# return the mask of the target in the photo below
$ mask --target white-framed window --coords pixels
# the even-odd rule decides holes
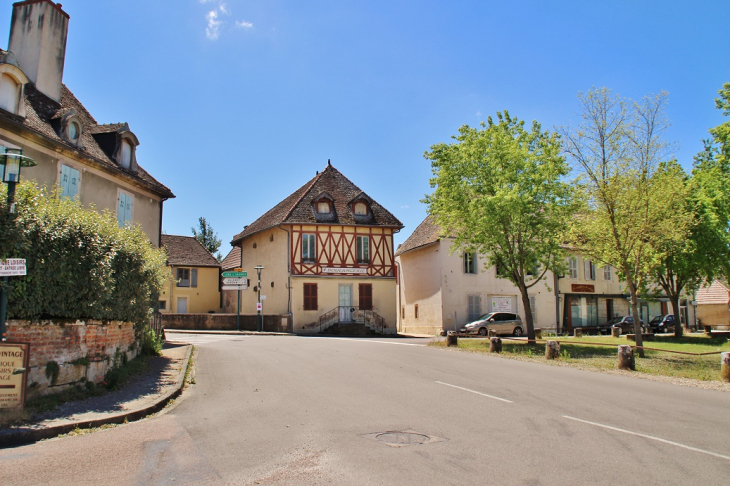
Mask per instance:
[[[127,169],[131,169],[132,156],[133,150],[133,146],[126,138],[122,140],[122,146],[120,164],[123,168]]]
[[[14,114],[18,114],[20,91],[20,84],[11,76],[5,73],[0,76],[0,108],[5,110]]]
[[[369,252],[369,236],[357,236],[356,241],[357,263],[370,263]]]
[[[595,265],[592,261],[588,259],[584,259],[584,263],[585,277],[586,280],[596,280],[596,269]]]
[[[307,262],[316,262],[316,234],[302,234],[302,261]]]
[[[468,321],[471,322],[475,321],[481,314],[481,295],[475,294],[477,295],[468,295],[467,298],[468,302],[467,303],[468,307],[467,311],[468,317]]]
[[[73,198],[78,195],[80,183],[80,173],[78,170],[66,165],[61,165],[61,170],[59,184],[61,191],[61,197]]]
[[[133,207],[134,197],[130,194],[120,191],[118,195],[117,214],[117,218],[119,226],[123,227],[128,224],[131,224],[132,222]]]
[[[605,267],[604,265],[604,280],[607,281],[611,281],[612,277],[611,269],[610,265],[606,265]]]
[[[367,205],[363,202],[356,202],[354,206],[354,214],[364,216],[368,214],[368,212]]]
[[[578,277],[578,267],[577,258],[573,256],[572,256],[568,258],[569,276],[572,279],[577,279]]]
[[[477,260],[475,252],[465,252],[463,255],[463,263],[464,273],[471,274],[477,274]]]

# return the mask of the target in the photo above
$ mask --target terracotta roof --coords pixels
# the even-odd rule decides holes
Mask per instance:
[[[716,280],[708,287],[704,286],[697,291],[696,298],[698,305],[709,304],[726,304],[730,303],[730,294],[725,286],[720,281]]]
[[[395,254],[397,256],[411,250],[435,243],[440,239],[440,227],[436,224],[433,215],[428,215],[427,217],[406,240],[404,243],[399,246]]]
[[[42,135],[67,149],[91,158],[107,170],[121,174],[139,182],[153,192],[165,198],[175,198],[171,190],[157,180],[139,166],[137,174],[116,164],[106,152],[102,149],[93,135],[100,133],[108,133],[127,125],[123,123],[106,125],[99,125],[81,103],[66,86],[62,84],[61,102],[59,103],[37,90],[30,81],[24,88],[24,102],[26,110],[26,118],[15,115],[4,110],[0,110],[0,119],[5,119],[21,125],[26,128]],[[82,126],[82,133],[80,139],[80,147],[75,146],[61,137],[57,130],[60,118],[71,110],[75,111]],[[0,53],[8,53],[1,49]]]
[[[161,246],[167,250],[168,261],[168,265],[179,265],[205,267],[220,267],[220,263],[217,260],[198,240],[191,236],[164,235],[164,233],[161,237]]]
[[[222,260],[221,265],[221,270],[225,271],[241,267],[241,247],[233,247],[227,256]]]
[[[382,206],[371,198],[329,163],[327,167],[320,173],[247,227],[233,238],[232,245],[246,237],[269,228],[284,224],[316,224],[320,223],[333,224],[379,226],[402,228],[402,223]],[[332,199],[334,208],[332,213],[323,218],[315,214],[313,202],[323,196]],[[351,204],[361,199],[368,201],[370,208],[370,214],[356,217],[351,209]]]

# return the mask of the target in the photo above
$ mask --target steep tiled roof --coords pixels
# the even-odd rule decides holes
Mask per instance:
[[[704,286],[697,291],[696,298],[698,305],[709,304],[728,304],[730,301],[730,295],[727,288],[719,281],[715,280],[709,287]]]
[[[324,171],[320,173],[247,227],[232,239],[233,244],[250,235],[281,224],[317,224],[317,223],[378,226],[385,226],[401,228],[402,224],[398,219],[378,203],[371,198],[329,163]],[[314,201],[324,194],[333,199],[334,213],[324,220],[316,217],[313,206]],[[350,204],[362,198],[369,203],[371,214],[357,217],[353,214]]]
[[[221,269],[224,271],[242,267],[241,266],[241,247],[233,247],[227,256],[222,260],[221,265]]]
[[[168,265],[178,265],[208,267],[219,267],[220,265],[216,258],[202,246],[198,240],[191,236],[164,235],[164,233],[161,237],[161,245],[167,250],[168,258]]]
[[[137,181],[153,192],[165,198],[175,198],[171,190],[161,183],[139,166],[136,173],[118,166],[102,149],[92,134],[112,132],[126,124],[99,125],[81,103],[66,86],[62,84],[61,102],[59,103],[37,90],[33,84],[29,82],[24,87],[24,103],[26,110],[25,118],[0,110],[0,117],[21,125],[26,128],[42,135],[56,143],[64,145],[66,149],[77,152],[81,155],[91,158],[101,166],[110,171],[118,173]],[[77,147],[60,137],[56,129],[60,118],[71,110],[75,111],[82,126],[82,133],[80,139],[80,147]],[[0,54],[8,52],[0,50]]]
[[[419,248],[434,243],[438,241],[440,237],[440,227],[436,224],[432,215],[429,215],[416,229],[408,238],[404,243],[399,246],[395,254],[397,256],[414,249]]]

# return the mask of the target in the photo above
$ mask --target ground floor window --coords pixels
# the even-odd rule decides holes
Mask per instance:
[[[161,310],[166,310],[166,301],[162,300],[163,301],[159,301],[159,304],[158,309]]]
[[[596,326],[598,325],[598,319],[597,300],[595,296],[570,296],[570,316],[572,328]]]
[[[467,311],[468,317],[468,321],[472,322],[478,319],[481,314],[481,295],[467,295],[468,301],[468,307]]]
[[[372,284],[359,284],[358,288],[359,290],[359,308],[362,310],[372,310],[373,305],[372,300]]]
[[[317,283],[304,283],[304,310],[318,310],[317,291]]]

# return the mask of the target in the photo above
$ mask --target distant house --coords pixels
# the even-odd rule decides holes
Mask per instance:
[[[703,326],[710,326],[714,329],[718,329],[725,330],[730,329],[730,291],[727,286],[718,280],[714,280],[709,286],[704,286],[696,292],[696,312],[699,323]]]
[[[260,290],[264,315],[277,317],[290,330],[298,332],[320,332],[337,325],[349,324],[366,326],[378,332],[394,333],[396,323],[395,274],[393,235],[403,227],[399,220],[329,163],[325,169],[236,235],[231,243],[234,247],[224,261],[226,269],[239,264],[248,274],[250,288],[242,292],[242,314],[256,314],[257,294]],[[224,291],[224,308],[226,312],[235,312],[236,291]],[[260,288],[258,284],[256,266],[262,266]]]
[[[159,309],[161,313],[204,313],[220,311],[220,265],[216,258],[201,245],[198,240],[191,236],[163,235],[161,237],[162,246],[167,252],[170,274],[160,298]]]
[[[100,211],[107,209],[115,215],[120,226],[132,223],[139,224],[155,246],[159,245],[164,200],[175,197],[171,191],[142,168],[137,160],[136,149],[140,141],[126,123],[99,124],[74,95],[62,82],[69,17],[58,5],[49,0],[30,0],[14,3],[8,51],[0,50],[0,153],[19,152],[33,159],[38,165],[21,170],[22,180],[32,180],[50,189],[58,185],[63,197],[77,198],[86,206],[93,205]],[[121,93],[108,93],[109,96],[126,96]]]
[[[483,314],[496,311],[518,314],[525,323],[525,311],[519,290],[508,279],[500,277],[497,267],[487,265],[483,255],[465,252],[450,253],[453,239],[444,235],[432,216],[428,216],[396,251],[396,262],[399,267],[398,292],[398,331],[409,333],[436,334],[443,330],[457,330]],[[597,266],[595,261],[577,251],[568,250],[566,274],[557,276],[550,272],[546,273],[544,279],[529,290],[534,327],[546,330],[571,333],[578,328],[594,332],[614,317],[629,315],[628,293],[624,282],[619,279],[616,270],[609,266]],[[668,312],[668,298],[661,297],[648,301],[640,301],[639,308],[642,319],[648,323],[651,318]],[[681,320],[688,323],[687,299],[682,299]]]

